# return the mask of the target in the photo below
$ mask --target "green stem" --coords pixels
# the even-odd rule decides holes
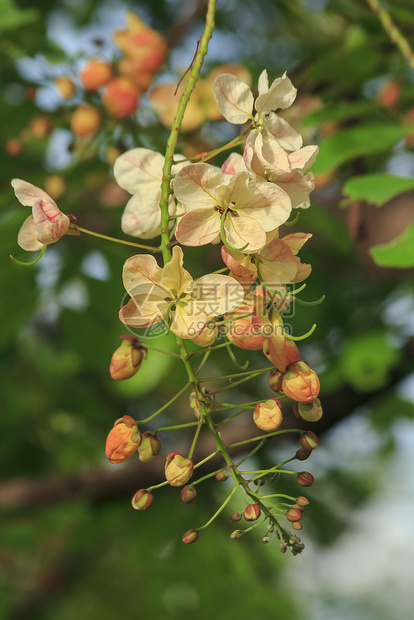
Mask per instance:
[[[238,488],[236,486],[230,493],[228,497],[226,499],[210,519],[202,526],[196,529],[200,530],[205,528],[209,526],[217,517],[222,511],[229,502],[232,497]]]
[[[407,40],[393,22],[389,14],[380,4],[377,0],[367,0],[367,2],[373,11],[378,17],[384,29],[390,37],[392,43],[396,44],[407,61],[411,69],[414,70],[414,55],[411,47]]]
[[[214,21],[216,0],[209,0],[206,18],[206,25],[197,50],[187,83],[180,100],[167,145],[162,176],[160,208],[161,210],[161,247],[164,263],[165,265],[171,258],[171,252],[168,245],[169,241],[169,214],[168,209],[169,199],[171,192],[171,171],[173,163],[173,159],[184,114],[192,92],[199,77],[202,64],[208,48],[208,43],[211,37],[214,26]]]
[[[76,227],[80,232],[106,240],[121,244],[139,248],[144,249],[151,252],[156,253],[161,251],[160,248],[149,246],[115,238],[88,230],[77,226]]]
[[[163,411],[167,408],[176,400],[187,390],[190,385],[189,381],[182,389],[169,400],[166,404],[153,414],[147,418],[143,420],[138,422],[139,424],[143,424],[148,422],[153,419],[157,416]]]

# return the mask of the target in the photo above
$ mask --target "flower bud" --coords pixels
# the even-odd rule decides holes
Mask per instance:
[[[91,59],[82,70],[80,74],[80,79],[85,89],[88,90],[93,91],[97,90],[108,82],[112,75],[112,65],[108,62],[98,59]]]
[[[136,374],[140,368],[143,360],[147,358],[147,350],[145,346],[141,344],[137,337],[130,335],[122,335],[120,337],[123,341],[119,348],[113,353],[110,365],[110,373],[112,378],[119,381],[125,380],[130,378]]]
[[[138,424],[130,415],[126,415],[116,421],[113,427],[109,433],[106,441],[105,452],[108,459],[111,463],[120,463],[125,461],[132,457],[136,452],[141,442],[141,434],[138,428]]]
[[[260,516],[261,512],[261,507],[257,504],[249,504],[245,509],[243,513],[243,516],[246,521],[253,521],[257,520]]]
[[[137,108],[140,97],[138,89],[130,80],[123,77],[114,77],[108,81],[102,100],[109,113],[116,118],[124,118],[133,114]]]
[[[281,333],[277,333],[268,338],[263,346],[263,351],[266,356],[278,370],[284,373],[288,365],[299,360],[300,358],[299,351],[295,342],[287,338]]]
[[[308,422],[315,422],[319,420],[323,416],[323,411],[320,400],[317,398],[311,402],[307,403],[301,402],[295,402],[293,406],[293,411],[297,418],[301,418]]]
[[[87,136],[95,132],[98,128],[101,120],[101,116],[99,110],[93,106],[85,105],[80,105],[75,110],[72,116],[71,123],[71,131],[77,136],[82,137]]]
[[[199,532],[195,529],[189,529],[184,533],[182,537],[182,541],[186,544],[191,544],[197,541],[199,536]]]
[[[240,539],[243,535],[243,531],[241,530],[235,530],[230,534],[230,538],[233,539]]]
[[[183,502],[187,504],[191,503],[195,500],[197,495],[197,491],[196,488],[188,485],[187,485],[182,488],[181,493],[181,498]]]
[[[292,363],[288,366],[286,372],[283,376],[282,381],[282,389],[285,395],[296,401],[303,402],[311,402],[319,395],[320,385],[318,377],[314,371],[310,368],[306,362],[302,361]]]
[[[148,462],[152,460],[160,451],[162,446],[162,442],[160,438],[156,435],[155,435],[150,431],[145,431],[141,436],[141,442],[138,448],[139,460],[143,462]]]
[[[297,460],[303,461],[310,457],[311,453],[311,451],[304,448],[301,448],[297,450],[295,456]]]
[[[296,530],[301,530],[303,527],[299,520],[291,523],[291,527]]]
[[[211,326],[208,322],[195,336],[190,339],[197,345],[201,347],[207,347],[213,345],[217,337],[218,331],[218,327],[212,323]]]
[[[269,399],[261,403],[256,404],[253,414],[253,420],[257,427],[262,430],[268,432],[276,431],[280,426],[282,422],[282,413],[279,400],[273,399]]]
[[[275,371],[270,373],[269,375],[268,384],[269,382],[269,387],[275,392],[280,392],[282,388],[282,381],[283,377],[282,373],[277,370]]]
[[[177,487],[185,485],[192,476],[194,466],[192,460],[189,459],[176,452],[171,452],[166,456],[165,473],[166,479],[171,486]]]
[[[231,519],[232,522],[237,522],[241,520],[243,515],[244,514],[240,511],[236,511],[232,514]]]
[[[300,472],[297,476],[297,481],[299,485],[306,487],[310,486],[314,483],[314,479],[313,475],[308,472],[304,471],[305,472]]]
[[[312,450],[310,451],[317,449],[319,445],[319,440],[315,433],[311,431],[306,431],[306,432],[302,434],[299,440],[299,445],[300,443],[301,447],[307,450]]]
[[[219,472],[215,476],[218,481],[225,481],[230,477],[230,473],[226,470],[223,470]]]
[[[296,504],[300,507],[304,508],[309,505],[310,502],[309,501],[306,497],[302,496],[300,496],[296,498]]]
[[[132,505],[134,509],[141,510],[147,510],[152,505],[154,500],[154,496],[150,492],[145,489],[141,489],[135,493],[132,499]]]
[[[299,521],[301,519],[302,515],[300,510],[296,508],[291,508],[287,510],[286,515],[287,520],[291,522]]]
[[[197,419],[198,419],[203,415],[199,397],[194,388],[190,394],[190,406],[193,410]],[[203,398],[207,401],[207,405],[215,400],[215,396],[207,389],[201,386],[201,391]]]

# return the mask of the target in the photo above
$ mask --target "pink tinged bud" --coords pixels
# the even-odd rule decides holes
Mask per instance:
[[[241,530],[235,530],[230,534],[230,538],[233,539],[240,539],[243,535],[243,531]]]
[[[268,432],[276,431],[280,426],[282,422],[282,413],[279,400],[274,399],[270,399],[256,405],[253,414],[253,420],[257,427],[262,430]]]
[[[310,457],[312,451],[304,448],[299,448],[301,449],[298,449],[295,455],[297,460],[303,461]]]
[[[162,446],[162,442],[160,438],[149,431],[145,431],[141,436],[141,442],[138,448],[138,452],[140,461],[144,462],[148,462],[152,460],[160,451]]]
[[[131,335],[122,335],[120,337],[123,341],[119,348],[113,353],[110,365],[110,373],[112,378],[119,381],[125,380],[130,378],[136,374],[140,368],[143,360],[147,358],[147,350],[145,346],[141,344],[138,338]]]
[[[187,485],[182,488],[181,493],[181,497],[182,501],[186,504],[190,504],[191,503],[195,500],[197,495],[197,491],[195,487],[192,487],[188,485]]]
[[[249,504],[245,509],[243,513],[243,516],[246,521],[254,521],[258,519],[260,517],[261,513],[261,509],[259,505],[257,504]]]
[[[283,375],[277,370],[275,371],[270,373],[269,375],[268,384],[269,382],[269,387],[275,392],[280,392],[282,389],[282,383]]]
[[[287,520],[291,522],[295,522],[300,520],[302,516],[302,514],[300,510],[296,508],[292,508],[287,510],[286,515]]]
[[[184,533],[182,537],[182,541],[186,544],[191,544],[197,541],[199,537],[199,532],[195,529],[189,529]]]
[[[299,351],[295,342],[287,338],[282,334],[276,334],[266,340],[266,342],[263,347],[264,355],[283,373],[285,372],[288,365],[292,363],[300,360],[300,356]]]
[[[318,377],[314,371],[310,368],[306,362],[302,361],[299,361],[289,365],[282,379],[282,389],[285,395],[296,401],[303,402],[311,402],[319,395],[320,385]]]
[[[312,450],[310,451],[317,449],[319,445],[319,440],[315,433],[311,431],[306,431],[306,432],[302,434],[299,440],[299,445],[300,443],[301,447],[307,450]]]
[[[309,505],[310,502],[309,501],[306,497],[302,496],[300,496],[296,498],[296,504],[300,507],[304,508]]]
[[[291,523],[292,528],[296,530],[301,530],[303,527],[299,520]]]
[[[141,434],[138,428],[138,423],[130,416],[126,415],[122,418],[118,419],[109,433],[106,441],[105,452],[107,457],[110,462],[115,464],[123,462],[129,459],[136,453],[141,441]]]
[[[299,485],[306,487],[310,486],[314,483],[314,479],[313,475],[308,472],[304,471],[305,472],[300,472],[297,476],[297,481]]]
[[[237,522],[241,520],[243,515],[243,513],[239,511],[237,511],[232,514],[231,519],[232,522]]]
[[[293,410],[296,417],[301,418],[308,422],[317,422],[323,416],[323,411],[320,400],[317,398],[311,402],[307,403],[301,402],[295,402],[293,406]]]
[[[192,476],[194,466],[192,460],[189,459],[176,452],[171,452],[166,456],[165,473],[166,479],[171,486],[176,487],[185,485]]]
[[[70,221],[67,215],[63,214],[54,202],[40,199],[33,204],[32,211],[33,218],[38,234],[37,240],[41,243],[45,245],[51,244],[56,242],[67,233],[70,225]]]
[[[146,510],[152,506],[154,500],[154,496],[148,491],[144,489],[141,489],[135,493],[132,499],[132,505],[134,509],[139,510]]]
[[[219,481],[225,481],[230,477],[230,473],[226,470],[225,470],[218,472],[215,477]]]

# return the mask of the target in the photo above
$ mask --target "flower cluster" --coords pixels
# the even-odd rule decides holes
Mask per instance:
[[[245,504],[231,516],[232,522],[245,520],[249,527],[233,531],[230,538],[237,539],[262,523],[267,523],[263,543],[277,537],[284,552],[289,545],[295,555],[304,548],[299,538],[279,524],[284,517],[296,531],[301,529],[301,514],[309,502],[306,498],[277,493],[263,494],[262,487],[278,473],[295,475],[298,486],[312,486],[314,479],[309,471],[281,470],[279,464],[259,472],[244,470],[241,465],[269,439],[284,432],[285,399],[293,400],[293,413],[304,422],[317,422],[322,415],[318,376],[302,358],[296,342],[313,333],[314,325],[305,336],[294,336],[285,329],[283,314],[293,302],[302,303],[299,294],[311,272],[311,266],[301,261],[297,254],[312,235],[283,229],[296,223],[300,210],[290,220],[293,210],[307,208],[314,183],[310,168],[317,154],[317,146],[303,146],[301,136],[276,112],[287,108],[295,101],[296,91],[286,74],[269,84],[266,70],[260,75],[256,100],[249,85],[231,72],[216,76],[213,90],[219,114],[229,122],[246,126],[240,137],[220,149],[189,160],[174,153],[174,146],[169,145],[165,156],[141,146],[126,152],[116,159],[113,172],[117,183],[131,194],[122,218],[122,231],[138,239],[160,239],[160,247],[137,245],[150,251],[129,257],[123,266],[123,283],[130,300],[120,309],[120,319],[132,333],[121,335],[122,343],[112,356],[110,375],[119,382],[137,375],[152,346],[147,337],[151,330],[174,333],[179,353],[188,375],[188,382],[168,403],[142,421],[126,415],[116,421],[107,438],[106,455],[111,464],[121,463],[137,455],[142,462],[149,462],[162,451],[160,433],[180,426],[154,428],[154,420],[188,390],[191,421],[181,427],[196,429],[190,449],[170,452],[165,456],[165,481],[135,493],[131,503],[136,510],[148,510],[154,502],[153,491],[163,485],[181,488],[181,500],[188,505],[197,498],[196,485],[213,475],[219,483],[231,479],[235,485],[209,523],[183,534],[184,544],[196,542],[201,531],[222,511],[238,490]],[[75,217],[64,215],[46,192],[17,178],[11,183],[21,204],[33,207],[19,234],[19,243],[25,250],[43,249],[67,233],[89,232],[77,227]],[[213,378],[226,383],[219,389],[208,390],[202,369],[211,353],[226,347],[235,362],[232,346],[262,352],[266,367]],[[184,248],[219,243],[223,268],[195,279],[184,266]],[[260,376],[268,372],[269,392],[258,401],[235,405],[219,401],[219,392]],[[134,67],[146,58],[141,48],[154,40],[152,34],[135,21],[115,38],[120,48],[130,55],[128,67]],[[250,410],[253,435],[250,439],[229,446],[224,443],[218,428]],[[313,432],[294,429],[300,445],[290,460],[306,460],[320,443]],[[203,430],[211,434],[217,447],[207,458],[195,463],[194,450]],[[218,453],[224,459],[219,468],[200,477],[194,474]],[[243,152],[231,152],[220,167],[206,161],[237,144]],[[246,454],[237,464],[230,455],[229,449],[242,446]],[[193,357],[200,354],[204,355],[197,371],[193,365]],[[190,97],[191,81],[182,98]],[[160,252],[163,264],[151,254]],[[140,429],[152,420],[150,431]],[[179,129],[173,122],[172,135]],[[226,340],[217,344],[218,337]]]

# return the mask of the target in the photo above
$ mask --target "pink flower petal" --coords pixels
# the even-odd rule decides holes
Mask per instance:
[[[189,212],[180,219],[175,232],[176,238],[180,244],[191,246],[199,246],[207,244],[214,240],[220,231],[220,213],[210,208],[201,208]]]

